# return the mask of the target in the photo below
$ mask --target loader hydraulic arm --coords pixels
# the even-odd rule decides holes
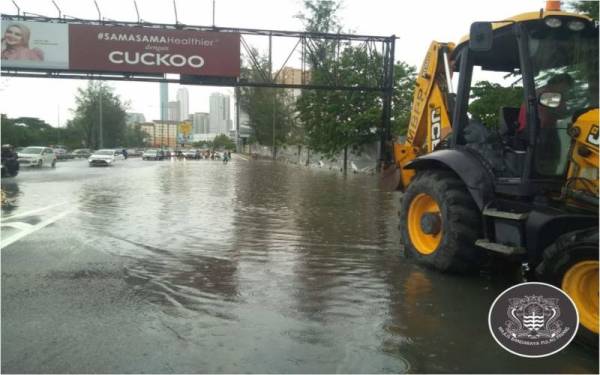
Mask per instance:
[[[451,74],[451,64],[449,57],[455,45],[451,43],[441,43],[433,41],[430,46],[416,81],[411,111],[411,116],[405,142],[401,144],[394,144],[394,158],[397,166],[400,170],[400,190],[407,186],[414,174],[413,170],[406,170],[402,168],[418,156],[432,152],[451,132],[451,113],[453,105]]]

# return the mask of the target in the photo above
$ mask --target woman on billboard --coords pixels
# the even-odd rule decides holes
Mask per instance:
[[[21,60],[44,61],[44,52],[37,48],[30,49],[29,46],[30,32],[29,28],[21,24],[11,24],[6,29],[3,37],[2,38],[2,45],[1,60]]]

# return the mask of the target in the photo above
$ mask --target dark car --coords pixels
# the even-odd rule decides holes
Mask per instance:
[[[57,159],[60,160],[64,160],[69,158],[69,153],[68,153],[66,148],[58,147],[56,147],[56,146],[52,148]]]
[[[142,158],[144,160],[162,160],[165,158],[164,153],[162,150],[156,149],[148,149],[143,153]]]
[[[1,149],[1,177],[13,177],[17,175],[20,167],[17,154],[14,150],[12,146],[8,145],[3,145]]]
[[[70,154],[75,158],[88,158],[92,153],[90,149],[85,148],[83,149],[76,149]]]
[[[183,157],[187,159],[192,159],[196,160],[200,159],[200,151],[195,149],[188,149],[182,151]]]

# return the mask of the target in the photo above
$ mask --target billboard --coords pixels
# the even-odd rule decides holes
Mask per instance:
[[[1,63],[3,67],[28,68],[34,69],[38,68],[45,69],[69,69],[69,32],[67,24],[34,22],[7,22],[3,21],[1,26],[2,38],[2,42]]]
[[[151,28],[35,22],[6,23],[2,25],[2,67],[53,69],[58,69],[79,71],[150,73],[158,74],[171,73],[195,76],[238,77],[240,72],[240,35],[236,33],[204,32],[189,30],[171,30]]]

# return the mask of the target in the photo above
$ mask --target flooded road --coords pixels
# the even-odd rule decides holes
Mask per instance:
[[[54,170],[23,171],[17,178],[1,181],[8,201],[2,207],[2,372],[15,373],[241,373],[437,373],[441,372],[524,373],[598,373],[598,358],[593,354],[574,345],[546,359],[523,359],[506,352],[495,343],[486,327],[489,305],[502,290],[516,281],[505,273],[466,277],[447,275],[424,269],[401,256],[397,226],[398,194],[380,192],[375,176],[353,175],[345,178],[336,173],[262,161],[247,161],[237,157],[227,165],[213,161],[152,162],[130,159],[110,168],[88,168],[84,161],[63,162]]]

